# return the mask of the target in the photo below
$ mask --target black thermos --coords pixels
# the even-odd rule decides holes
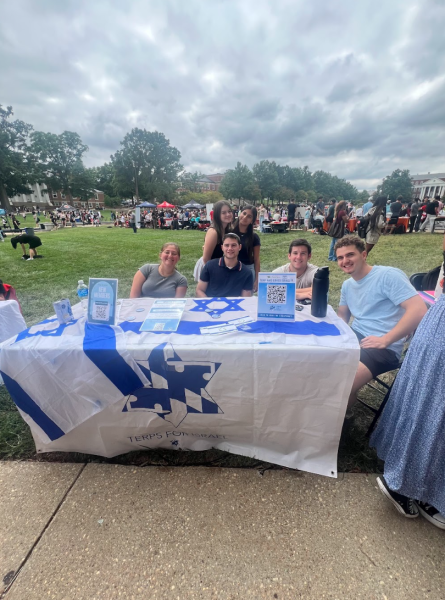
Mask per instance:
[[[329,267],[322,267],[317,270],[314,276],[312,287],[311,314],[315,317],[320,318],[326,317],[327,312],[328,297],[329,287]]]

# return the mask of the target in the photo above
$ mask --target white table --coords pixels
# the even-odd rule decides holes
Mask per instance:
[[[76,322],[60,327],[55,319],[43,322],[8,342],[0,357],[0,368],[5,375],[5,383],[26,421],[30,424],[38,452],[79,451],[111,457],[128,451],[159,447],[180,450],[205,450],[213,447],[290,467],[336,477],[338,445],[348,397],[359,359],[358,341],[351,330],[330,308],[325,319],[311,318],[309,306],[297,315],[295,323],[252,322],[241,326],[233,333],[203,337],[199,331],[201,326],[218,324],[242,317],[256,318],[256,299],[189,300],[178,331],[174,333],[140,333],[139,328],[152,303],[151,299],[123,300],[118,327],[85,325],[80,306],[73,307]]]
[[[20,311],[18,303],[14,300],[7,300],[3,301],[0,301],[0,344],[3,342],[16,335],[26,328],[26,324]]]

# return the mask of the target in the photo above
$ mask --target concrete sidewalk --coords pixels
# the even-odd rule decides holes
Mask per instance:
[[[43,463],[0,463],[0,579],[4,579],[3,597],[7,600],[80,600],[149,599],[324,599],[408,600],[445,598],[444,577],[445,568],[444,533],[421,518],[410,520],[401,518],[376,488],[375,476],[347,475],[335,480],[293,471],[266,471],[262,477],[257,471],[207,468],[140,468],[98,464],[74,465]]]

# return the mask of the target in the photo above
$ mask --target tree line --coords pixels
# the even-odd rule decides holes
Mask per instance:
[[[119,204],[122,198],[130,198],[163,201],[172,201],[176,204],[183,204],[193,199],[203,202],[213,202],[221,198],[238,199],[255,204],[261,202],[274,203],[286,203],[293,197],[298,202],[314,202],[320,194],[326,199],[333,197],[355,202],[364,202],[369,198],[366,191],[360,192],[349,182],[321,170],[312,173],[306,165],[302,168],[278,165],[273,161],[263,160],[255,164],[252,169],[238,162],[235,168],[227,170],[218,193],[202,193],[199,181],[203,176],[200,172],[185,172],[181,162],[181,154],[161,132],[135,128],[125,135],[118,150],[110,157],[110,161],[100,166],[91,168],[85,167],[83,160],[88,148],[77,133],[66,131],[60,134],[46,133],[34,130],[33,126],[20,120],[13,120],[13,108],[0,106],[0,206],[9,209],[8,197],[31,193],[29,186],[35,183],[45,184],[49,190],[86,200],[93,196],[95,188],[104,192],[107,205]],[[385,188],[390,195],[407,194],[410,183],[409,171],[398,170],[382,181],[382,194]]]

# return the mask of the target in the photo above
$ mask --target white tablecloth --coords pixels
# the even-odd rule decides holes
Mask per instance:
[[[26,329],[26,324],[20,311],[18,303],[14,300],[7,300],[5,301],[0,301],[0,343],[1,343],[16,335],[23,330]]]
[[[348,326],[338,318],[330,307],[326,319],[311,318],[309,306],[297,315],[295,323],[254,322],[238,326],[238,331],[222,335],[202,336],[199,327],[224,323],[237,318],[256,315],[256,298],[210,300],[190,299],[177,333],[140,333],[139,329],[152,303],[151,299],[123,300],[120,312],[119,325],[115,327],[85,324],[80,305],[73,307],[76,322],[61,326],[52,318],[27,330],[8,342],[0,356],[0,365],[7,387],[32,431],[38,451],[79,451],[111,457],[128,451],[159,447],[180,450],[204,450],[212,447],[328,476],[336,476],[338,444],[350,389],[359,361],[358,341]]]

